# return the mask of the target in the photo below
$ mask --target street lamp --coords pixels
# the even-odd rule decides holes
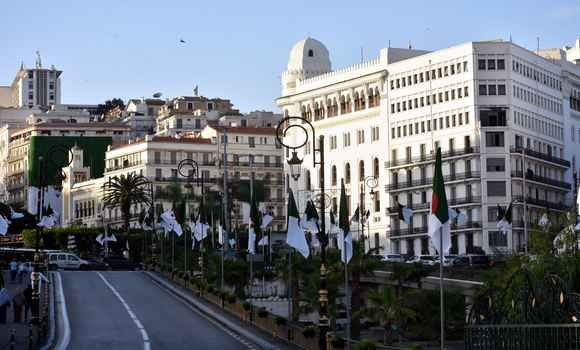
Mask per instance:
[[[367,217],[366,216],[365,199],[366,189],[369,188],[369,194],[373,200],[375,195],[374,189],[378,186],[378,182],[376,176],[368,176],[364,178],[362,189],[363,197],[362,195],[360,206],[360,211],[361,211],[359,219],[361,223],[362,227],[363,246],[366,245],[365,241],[364,230],[365,220],[363,220],[363,216]],[[368,234],[368,239],[370,240],[370,224],[367,224]],[[369,242],[369,250],[370,248],[370,241]]]
[[[178,172],[181,176],[186,178],[188,182],[185,186],[190,189],[193,197],[193,181],[195,178],[197,185],[201,187],[201,205],[203,208],[204,196],[204,183],[203,174],[200,174],[199,167],[198,163],[195,160],[188,158],[181,160],[178,166]],[[198,262],[202,276],[203,276],[203,244],[204,243],[200,242],[200,255],[198,259]],[[187,237],[188,236],[184,235],[184,271],[187,271]],[[193,236],[192,239],[196,239]]]
[[[319,294],[319,348],[322,350],[326,349],[326,335],[329,327],[328,310],[328,292],[326,288],[326,276],[327,272],[326,263],[326,248],[328,244],[328,237],[325,227],[325,212],[326,208],[324,190],[325,192],[324,159],[324,136],[320,135],[318,140],[316,138],[314,126],[307,120],[303,118],[295,116],[289,116],[280,121],[277,127],[276,137],[279,144],[292,151],[292,157],[287,162],[291,169],[291,175],[296,182],[300,175],[300,167],[303,161],[298,156],[296,150],[305,146],[309,140],[309,130],[312,134],[313,150],[313,167],[320,166],[320,188],[321,194],[320,199],[321,229],[319,233],[319,239],[321,246],[320,285]],[[295,145],[288,145],[284,143],[284,138],[291,128],[299,129],[306,136],[302,143]],[[317,140],[320,144],[316,147]],[[318,153],[318,162],[317,160],[316,153]],[[294,121],[299,123],[290,123]]]

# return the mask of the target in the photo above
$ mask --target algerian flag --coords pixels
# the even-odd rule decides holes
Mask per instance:
[[[512,204],[511,201],[506,211],[504,212],[502,208],[498,206],[498,217],[499,221],[497,222],[497,226],[500,231],[501,232],[505,234],[511,229],[512,219]]]
[[[218,243],[221,245],[223,245],[225,240],[224,239],[225,230],[224,230],[223,226],[222,221],[220,221],[218,227]]]
[[[104,237],[103,234],[99,234],[96,238],[96,241],[101,245],[105,244],[104,243],[104,239],[103,241]]]
[[[262,221],[261,228],[264,229],[268,227],[269,225],[273,220],[273,214],[271,213],[262,212]]]
[[[305,219],[301,220],[302,228],[311,232],[311,233],[315,233],[319,232],[319,228],[318,224],[319,220],[319,216],[313,202],[310,199],[306,204],[306,209],[304,215]]]
[[[403,220],[408,226],[409,224],[410,226],[413,213],[413,210],[400,204],[400,203],[396,202],[396,209],[387,208],[390,213],[397,213],[400,220]]]
[[[254,192],[252,194],[250,212],[248,223],[248,250],[250,254],[255,254],[255,247],[256,235],[261,233],[261,214],[258,208],[258,204],[255,198]]]
[[[105,237],[103,238],[103,242],[108,241],[113,242],[117,242],[117,240],[114,234],[112,233],[110,234],[105,234]]]
[[[320,247],[320,241],[319,241],[317,233],[311,233],[311,245],[313,248],[317,248]]]
[[[545,229],[549,228],[550,222],[548,215],[548,208],[546,208],[546,213],[543,213],[538,222],[539,225]]]
[[[449,223],[449,213],[445,190],[442,172],[442,162],[441,149],[437,148],[436,159],[434,170],[432,199],[431,204],[431,213],[429,219],[428,233],[434,246],[439,250],[442,244],[443,250],[442,254],[446,253],[449,249],[451,245],[451,241]]]
[[[286,241],[288,245],[295,248],[299,252],[306,258],[309,256],[309,248],[305,236],[304,232],[300,225],[300,220],[298,211],[292,190],[289,189],[288,201],[287,210],[287,236]]]
[[[195,223],[194,236],[197,241],[201,241],[207,237],[207,232],[210,227],[207,218],[207,212],[204,205],[204,203],[202,200],[198,209],[198,213],[197,218]]]
[[[245,202],[241,202],[241,208],[242,218],[242,222],[245,223],[249,222],[251,209],[250,203]]]
[[[253,255],[254,253],[255,255],[255,246],[256,234],[254,228],[250,226],[248,230],[248,252]]]
[[[329,216],[330,225],[329,229],[329,233],[332,235],[336,235],[338,231],[338,226],[336,221],[335,214],[333,210],[331,210]]]
[[[235,247],[236,243],[236,240],[232,238],[232,239],[229,240],[230,247]]]
[[[43,215],[41,218],[40,222],[38,222],[37,226],[47,228],[49,229],[54,227],[56,223],[56,216],[51,207],[49,205],[47,208],[43,208],[42,213],[43,211]]]
[[[269,240],[267,235],[264,235],[260,240],[258,243],[258,246],[265,246],[269,244]]]
[[[33,215],[36,215],[38,212],[38,203],[40,191],[39,188],[33,186],[29,186],[27,189],[27,211]]]
[[[0,215],[0,235],[4,235],[3,236],[7,234],[9,225],[9,222],[4,216]]]
[[[147,209],[143,208],[143,209],[140,214],[139,222],[142,229],[147,230],[152,230],[153,228],[153,207],[151,206]]]
[[[360,213],[358,205],[350,221],[351,222],[360,222]]]
[[[344,247],[341,251],[341,259],[346,265],[352,259],[353,253],[352,239],[352,235],[350,231],[350,222],[348,216],[348,209],[346,199],[346,192],[343,179],[341,179],[341,191],[339,203],[339,236],[340,238],[338,244]]]
[[[20,219],[24,217],[24,214],[19,212],[14,211],[12,207],[10,207],[11,214],[10,218],[13,219]]]

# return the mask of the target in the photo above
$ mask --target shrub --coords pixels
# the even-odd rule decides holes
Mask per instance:
[[[268,315],[268,311],[263,307],[261,307],[262,308],[258,309],[258,312],[257,313],[258,317],[263,318],[267,317]]]
[[[316,328],[313,326],[307,326],[307,327],[303,329],[302,333],[304,337],[309,338],[313,338],[316,334]]]
[[[207,289],[208,293],[213,294],[215,293],[215,289],[213,285],[209,285]]]
[[[336,336],[332,338],[331,342],[332,346],[337,348],[341,348],[345,346],[345,340],[341,337]]]
[[[275,323],[280,326],[285,325],[286,325],[287,321],[286,319],[280,316],[277,316],[275,319]]]
[[[244,302],[243,302],[242,306],[245,311],[249,311],[251,308],[251,303],[250,303],[246,301]]]
[[[364,340],[360,342],[353,347],[353,350],[376,350],[376,346],[374,342],[368,340]]]
[[[226,295],[226,299],[228,302],[228,303],[232,304],[236,302],[236,296],[234,294],[228,293]]]

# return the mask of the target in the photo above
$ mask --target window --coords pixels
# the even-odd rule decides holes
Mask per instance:
[[[505,84],[501,84],[497,86],[498,91],[498,95],[502,95],[502,96],[506,95],[506,86]]]
[[[314,57],[314,53],[312,49],[311,48],[308,52],[308,57]]]
[[[505,170],[505,159],[503,158],[487,158],[487,171],[490,172],[504,172]]]
[[[493,96],[497,95],[496,85],[488,85],[488,95]]]
[[[351,176],[350,165],[349,163],[346,163],[345,168],[345,183],[348,184],[350,183]]]
[[[350,133],[344,133],[343,136],[343,147],[349,147],[350,145]]]
[[[364,130],[358,130],[357,133],[357,144],[363,144],[365,142],[364,135]]]
[[[337,184],[337,169],[335,165],[334,164],[331,168],[331,184],[334,186],[338,185]]]
[[[480,84],[479,87],[479,95],[482,96],[486,96],[487,94],[487,85],[483,84]]]
[[[487,184],[487,195],[490,196],[505,197],[506,195],[506,182],[504,181],[488,181]]]
[[[484,59],[479,59],[478,62],[478,69],[481,70],[485,70],[486,68],[486,60]]]
[[[364,181],[365,175],[365,170],[364,161],[360,160],[362,161],[359,161],[359,180],[360,182]]]
[[[503,147],[504,145],[504,133],[502,132],[486,132],[486,146],[489,147]]]
[[[372,141],[376,141],[379,140],[379,127],[377,126],[371,128],[371,139]]]
[[[248,137],[249,147],[251,148],[255,148],[255,137]]]
[[[487,69],[490,70],[495,70],[495,60],[493,59],[488,59],[487,62]]]
[[[503,59],[498,59],[497,62],[497,70],[505,70],[505,60]]]
[[[379,160],[378,158],[374,158],[373,163],[373,177],[375,177],[375,179],[378,179],[380,170],[379,164]]]
[[[488,238],[489,246],[492,247],[507,247],[507,235],[499,231],[489,231],[488,234]],[[491,217],[490,220],[492,220]]]

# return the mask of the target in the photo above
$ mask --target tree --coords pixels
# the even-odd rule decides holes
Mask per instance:
[[[131,174],[110,178],[109,182],[108,182],[103,200],[104,206],[110,208],[120,208],[121,213],[123,220],[124,229],[128,236],[130,226],[131,212],[132,205],[137,204],[150,204],[151,200],[149,190],[147,187],[150,182],[143,176],[130,173]]]
[[[110,100],[106,100],[104,104],[100,104],[98,105],[99,113],[103,115],[105,115],[115,108],[118,107],[123,110],[125,107],[124,101],[120,98],[113,98]]]
[[[359,310],[359,312],[355,313],[358,317],[364,316],[382,325],[385,330],[384,337],[385,344],[387,343],[388,333],[391,330],[399,331],[406,322],[416,317],[416,312],[410,308],[406,306],[405,298],[401,295],[398,296],[394,293],[392,288],[385,287],[379,290],[374,290],[370,292],[368,297],[369,305]]]

